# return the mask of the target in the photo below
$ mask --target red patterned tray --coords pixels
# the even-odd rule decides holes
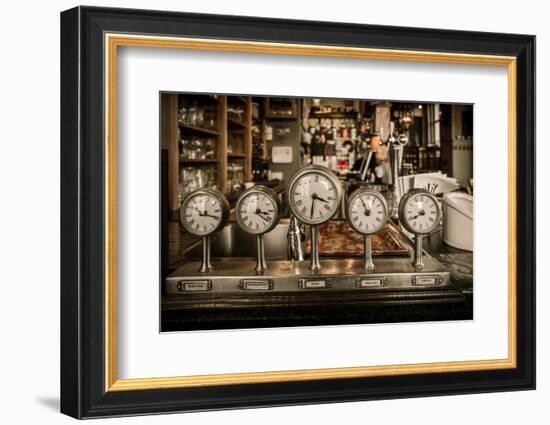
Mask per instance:
[[[319,251],[321,256],[353,257],[363,255],[363,235],[352,230],[345,220],[332,220],[319,226]],[[382,230],[372,237],[372,246],[373,254],[378,255],[407,255],[409,252],[409,246],[402,241],[399,231],[393,225],[387,224]],[[305,248],[306,253],[310,254],[310,239],[308,238]]]

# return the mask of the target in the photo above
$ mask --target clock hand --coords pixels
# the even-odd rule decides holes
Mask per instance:
[[[325,200],[325,199],[318,196],[314,199],[316,199],[323,202],[327,203],[330,201]]]
[[[364,198],[360,198],[361,201],[365,210],[365,214],[366,216],[370,216],[371,210],[372,209],[368,208],[363,199]]]
[[[257,212],[253,212],[257,215],[264,220],[264,221],[269,222],[269,220],[261,214],[265,214],[267,213]]]
[[[313,217],[314,209],[314,203],[317,198],[315,197],[311,197],[314,199],[312,199],[310,215],[310,219],[314,218]]]
[[[218,219],[219,217],[220,216],[209,215],[207,211],[205,210],[202,211],[204,212],[199,212],[199,215],[202,216],[214,218]]]
[[[425,211],[423,210],[419,210],[417,215],[414,216],[409,219],[412,220],[417,218],[417,217],[425,215]]]

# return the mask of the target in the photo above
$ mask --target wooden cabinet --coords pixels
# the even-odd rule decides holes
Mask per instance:
[[[297,98],[273,97],[266,97],[264,102],[265,114],[265,118],[274,119],[297,119]]]
[[[161,133],[161,149],[167,152],[166,170],[162,170],[167,179],[167,207],[171,213],[177,211],[184,197],[191,191],[199,187],[215,186],[231,197],[237,196],[235,188],[239,185],[252,179],[252,101],[250,97],[165,93],[161,93],[160,129]]]

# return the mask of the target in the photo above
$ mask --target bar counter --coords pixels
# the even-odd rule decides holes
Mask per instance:
[[[440,288],[429,288],[412,291],[407,290],[393,291],[384,290],[370,291],[311,291],[306,297],[295,293],[257,293],[244,291],[229,294],[225,293],[222,297],[209,293],[190,299],[184,296],[163,294],[163,312],[162,331],[199,330],[237,328],[276,327],[348,324],[414,322],[444,320],[466,320],[472,318],[473,300],[472,253],[450,247],[443,243],[440,230],[424,238],[424,250],[450,270],[450,280],[454,288],[445,292]],[[332,257],[322,256],[321,263],[328,263]],[[253,259],[249,257],[249,262],[253,264]]]

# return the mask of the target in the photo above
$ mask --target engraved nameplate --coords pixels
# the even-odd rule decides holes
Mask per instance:
[[[331,286],[330,281],[326,279],[300,279],[299,286],[300,288],[305,289],[320,289],[327,288]]]
[[[385,285],[385,278],[381,277],[376,277],[378,278],[365,278],[357,279],[356,284],[357,288],[363,288],[380,287]]]
[[[270,280],[243,280],[245,279],[241,280],[240,285],[241,289],[246,290],[252,290],[261,291],[272,290],[273,288],[273,282]]]
[[[437,276],[413,276],[412,280],[412,284],[416,286],[432,286],[439,285],[442,281],[441,277]]]
[[[190,292],[205,291],[209,291],[213,288],[210,280],[190,280],[188,281],[179,281],[177,284],[177,288],[179,292]]]

